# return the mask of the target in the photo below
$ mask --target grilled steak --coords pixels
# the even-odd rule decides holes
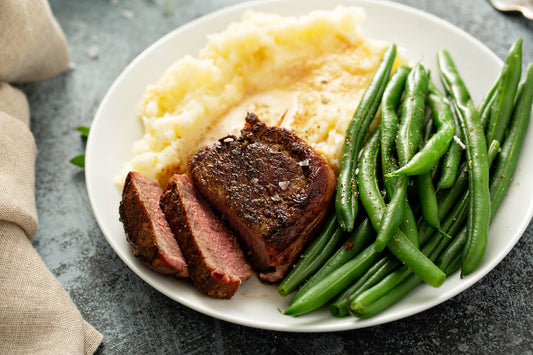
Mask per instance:
[[[126,178],[121,201],[119,208],[120,220],[123,224],[126,236],[135,256],[153,270],[165,274],[170,274],[180,277],[188,277],[188,271],[187,264],[161,209],[158,204],[163,190],[155,181],[149,181],[137,172],[130,172]]]
[[[228,220],[230,225],[240,238],[240,242],[250,262],[263,281],[270,282],[280,281],[305,247],[317,233],[327,215],[335,188],[336,181],[334,173],[326,160],[306,143],[290,131],[276,127],[267,127],[253,114],[248,114],[240,137],[228,136],[196,153],[188,162],[187,171],[194,184],[209,203],[215,209]]]
[[[236,239],[200,196],[186,175],[174,175],[169,181],[166,189],[161,198],[161,207],[182,249],[188,264],[190,276],[197,289],[210,296],[220,298],[231,298],[244,280],[250,277],[251,271],[238,244]]]

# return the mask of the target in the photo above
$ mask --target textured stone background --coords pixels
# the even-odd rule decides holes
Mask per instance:
[[[126,267],[107,243],[95,221],[88,201],[83,170],[69,164],[69,159],[83,152],[84,144],[74,129],[80,125],[90,125],[99,103],[114,80],[131,60],[161,36],[187,22],[212,11],[239,2],[232,0],[169,0],[176,10],[169,14],[164,0],[50,0],[51,6],[70,43],[73,68],[58,77],[21,87],[29,96],[32,112],[32,125],[39,151],[36,183],[40,230],[34,244],[45,262],[71,295],[86,320],[105,335],[99,354],[148,353],[232,353],[288,353],[303,354],[326,353],[412,353],[416,354],[439,353],[533,353],[532,275],[533,257],[532,225],[507,257],[487,276],[471,288],[445,303],[412,317],[372,328],[325,334],[293,334],[247,328],[208,317],[172,301],[152,288]],[[502,58],[519,34],[524,38],[524,62],[533,62],[533,22],[516,15],[503,14],[493,10],[485,0],[452,1],[403,0],[401,2],[434,14],[456,25],[475,36]]]

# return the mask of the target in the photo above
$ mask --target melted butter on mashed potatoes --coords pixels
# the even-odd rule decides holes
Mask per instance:
[[[208,42],[196,58],[187,55],[171,66],[156,84],[148,88],[141,102],[140,114],[145,130],[144,136],[134,144],[132,160],[127,163],[117,181],[122,184],[128,171],[137,171],[149,178],[158,179],[162,186],[173,173],[184,171],[188,158],[203,146],[230,134],[239,136],[247,112],[254,112],[265,124],[289,128],[325,156],[337,172],[346,129],[360,99],[379,63],[387,44],[363,37],[359,27],[364,21],[366,15],[361,8],[338,7],[333,10],[312,12],[302,17],[281,17],[277,15],[254,12],[245,13],[241,22],[231,24],[226,30],[208,37]]]

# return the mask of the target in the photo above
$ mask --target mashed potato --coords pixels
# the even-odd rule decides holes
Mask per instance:
[[[359,26],[365,20],[363,9],[339,7],[329,11],[316,11],[302,17],[281,17],[277,15],[253,12],[246,13],[241,22],[230,24],[226,30],[208,37],[208,42],[196,58],[187,55],[171,66],[157,83],[147,89],[140,106],[140,114],[146,134],[133,147],[134,157],[124,166],[122,175],[116,178],[118,183],[122,182],[128,171],[137,171],[149,178],[158,179],[162,185],[173,173],[184,171],[188,157],[200,148],[229,134],[239,135],[247,112],[253,112],[268,125],[282,126],[293,131],[326,157],[330,164],[337,171],[346,128],[360,99],[379,63],[386,44],[362,37]]]

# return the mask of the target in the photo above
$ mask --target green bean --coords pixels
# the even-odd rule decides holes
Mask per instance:
[[[405,98],[401,105],[401,115],[400,124],[396,146],[400,165],[405,165],[417,150],[421,135],[420,129],[424,114],[425,100],[429,78],[428,74],[421,64],[417,64],[408,75],[405,84]],[[392,203],[387,206],[383,214],[383,228],[378,229],[378,238],[375,244],[378,251],[383,250],[387,243],[399,226],[402,220],[405,197],[407,194],[407,181],[399,181],[397,184],[398,187],[391,198]]]
[[[373,288],[364,293],[360,293],[354,297],[349,299],[350,306],[354,308],[353,313],[357,316],[365,318],[376,314],[399,300],[423,280],[409,272],[405,267],[396,271],[392,274],[386,277]],[[444,238],[438,233],[434,233],[431,239],[424,245],[423,250],[426,255],[431,254],[430,260],[435,260],[437,255],[444,254],[443,251],[446,248],[450,249],[454,247],[453,243],[456,242],[455,248],[460,252],[450,253],[451,257],[459,255],[466,240],[466,227],[460,233],[459,230],[463,225],[467,215],[469,199],[467,190],[452,212],[446,218],[443,222],[443,230],[452,235],[459,233],[455,239]],[[443,265],[440,259],[437,265],[447,271],[445,275],[450,275],[451,268],[454,266],[452,257],[451,264],[449,262]],[[492,142],[489,156],[490,162],[496,156],[499,144]],[[346,311],[339,309],[339,315]],[[465,176],[459,180],[466,180]],[[447,194],[444,198],[451,198]],[[447,213],[442,210],[441,215]],[[463,243],[456,243],[462,239]],[[459,190],[465,190],[465,187]]]
[[[454,135],[455,127],[453,117],[448,104],[444,97],[431,82],[429,88],[428,103],[432,111],[436,125],[437,131],[411,159],[399,169],[394,172],[394,174],[401,175],[420,175],[428,173],[432,170],[438,161],[444,154],[447,150]]]
[[[482,99],[481,103],[478,108],[480,115],[480,120],[486,134],[486,129],[490,118],[491,108],[496,96],[497,91],[501,76],[501,72],[500,74],[491,88],[484,98]]]
[[[350,310],[355,316],[365,318],[373,315],[401,299],[407,293],[397,293],[397,288],[401,288],[405,280],[415,278],[417,282],[409,283],[411,290],[423,280],[414,274],[407,266],[403,267],[389,274],[378,283],[372,287],[361,293],[350,302]],[[468,196],[464,197],[451,214],[447,217],[443,223],[443,230],[451,234],[456,232],[464,223],[466,217],[468,204]],[[443,248],[449,243],[450,239],[443,237],[438,232],[433,234],[430,240],[423,246],[422,250],[425,255],[430,256],[430,260],[434,260]],[[395,297],[390,297],[391,292]],[[374,306],[379,304],[379,307]]]
[[[436,229],[440,229],[440,221],[438,211],[438,204],[436,194],[433,186],[433,182],[430,173],[424,173],[415,177],[415,184],[422,208],[422,214],[427,224],[432,227]]]
[[[455,201],[461,196],[468,186],[468,174],[466,162],[460,166],[454,185],[447,189],[440,190],[437,192],[437,196],[439,207],[440,212],[445,214],[455,205]],[[439,218],[442,220],[442,217]]]
[[[387,308],[401,299],[411,291],[415,287],[420,284],[421,280],[416,274],[411,274],[407,278],[403,280],[398,284],[390,291],[383,296],[375,302],[368,306],[363,309],[355,308],[357,309],[353,310],[353,314],[360,318],[368,318],[373,316],[377,314]]]
[[[412,273],[402,280],[394,287],[375,302],[363,308],[359,308],[355,305],[355,309],[351,309],[353,314],[360,318],[368,318],[373,316],[384,310],[400,300],[419,284],[420,284],[422,280],[418,275]],[[437,255],[438,250],[435,250],[430,256],[430,260],[435,260]]]
[[[357,256],[371,241],[376,236],[369,220],[366,218],[342,245],[337,250],[312,276],[311,278],[307,280],[294,296],[291,300],[299,298],[307,292],[313,286],[342,265]]]
[[[409,203],[406,198],[403,207],[403,222],[400,227],[402,231],[410,242],[418,248],[419,246],[419,234],[416,221],[416,218]]]
[[[468,184],[466,166],[464,165],[459,170],[459,174],[453,186],[449,189],[441,190],[436,193],[437,205],[437,217],[428,217],[428,219],[437,218],[439,222],[445,218],[449,212],[456,204],[456,202],[462,195],[466,189]],[[419,222],[419,241],[422,246],[435,231],[437,229],[429,225],[426,221],[424,217],[422,217]],[[428,124],[433,121],[429,120]]]
[[[503,145],[497,161],[495,170],[492,176],[490,186],[491,213],[490,222],[494,217],[496,212],[508,189],[513,174],[516,167],[518,156],[529,124],[533,94],[533,64],[529,64],[527,68],[527,72],[525,80],[520,86],[514,107],[508,135]],[[439,257],[438,264],[441,269],[447,270],[450,272],[455,270],[450,266],[461,253],[466,242],[467,236],[465,228],[454,240],[445,252]],[[497,148],[493,148],[488,150],[494,152]]]
[[[358,317],[363,317],[366,309],[374,303],[375,303],[393,289],[406,278],[413,273],[406,267],[403,267],[389,274],[376,285],[363,292],[352,301],[349,306],[350,309],[350,313]]]
[[[399,121],[397,113],[398,106],[405,87],[405,82],[409,74],[411,69],[405,66],[400,66],[395,72],[386,87],[382,97],[380,126],[381,138],[381,145],[382,169],[384,177],[384,183],[388,196],[392,196],[397,185],[398,177],[388,175],[392,172],[398,169],[398,163],[396,158],[393,153],[396,143]]]
[[[455,183],[457,176],[463,153],[464,148],[456,139],[460,141],[463,134],[459,123],[455,121],[454,127],[455,133],[449,146],[447,151],[444,155],[442,160],[441,171],[441,176],[439,181],[437,184],[437,189],[448,189],[452,187]]]
[[[456,206],[454,208],[442,221],[442,231],[438,231],[432,234],[430,238],[424,243],[423,250],[425,255],[430,255],[434,251],[437,244],[440,243],[448,243],[453,239],[443,236],[443,232],[445,234],[456,235],[464,224],[467,214],[467,209],[469,202],[468,190],[466,191],[457,202]]]
[[[446,267],[444,271],[445,271],[446,275],[450,275],[454,273],[458,270],[459,270],[462,264],[462,255],[460,254],[458,255],[457,255],[455,259]]]
[[[462,268],[462,274],[466,275],[475,270],[482,260],[487,244],[490,214],[489,173],[487,157],[487,146],[484,133],[479,118],[479,114],[472,101],[469,93],[452,60],[447,51],[438,51],[438,62],[442,81],[448,92],[452,96],[453,102],[457,109],[466,140],[470,198],[470,205],[468,217],[468,241],[464,253]]]
[[[421,136],[421,126],[425,111],[425,101],[428,87],[429,77],[428,73],[421,64],[417,64],[411,71],[407,77],[405,85],[405,98],[401,105],[401,116],[396,147],[400,165],[405,165],[415,153],[418,148]],[[406,209],[407,184],[407,180],[403,181],[401,178],[397,183],[397,188],[394,192],[391,198],[391,202],[386,208],[383,214],[382,226],[378,231],[378,237],[375,244],[378,251],[382,250],[400,225]],[[411,240],[415,247],[418,247],[418,238]],[[414,226],[404,226],[410,228],[414,228]]]
[[[381,62],[374,76],[364,94],[347,128],[345,140],[342,150],[342,156],[337,184],[337,189],[335,201],[335,208],[340,226],[346,231],[351,231],[353,230],[358,208],[357,205],[357,184],[355,180],[355,171],[357,164],[359,150],[362,144],[371,123],[378,109],[385,86],[389,78],[391,70],[396,54],[396,46],[392,43],[386,50]]]
[[[415,185],[420,206],[425,223],[435,229],[440,229],[440,223],[439,208],[436,193],[433,184],[432,172],[428,171],[415,176]],[[423,142],[419,145],[427,147],[429,142],[432,138],[431,137],[433,125],[433,122],[439,120],[440,112],[436,115],[429,115],[424,126]],[[430,88],[434,85],[430,83]],[[433,164],[438,163],[435,160]],[[439,133],[438,131],[433,137]],[[419,151],[415,157],[420,153]]]
[[[498,141],[494,140],[493,140],[490,145],[488,151],[488,159],[489,169],[490,169],[495,159],[499,153],[500,148],[500,144]],[[491,180],[492,182],[492,178],[491,176]]]
[[[405,93],[405,97],[401,105],[401,110],[400,125],[398,133],[398,138],[396,144],[398,157],[400,166],[406,165],[416,152],[418,148],[421,137],[421,127],[425,112],[425,102],[428,89],[429,75],[425,69],[421,64],[417,64],[411,71],[406,82]]]
[[[491,103],[497,91],[501,77],[501,73],[500,73],[494,82],[492,86],[486,94],[481,101],[480,105],[478,106],[478,110],[480,114],[485,111],[488,107],[489,109],[491,105]]]
[[[360,277],[357,280],[353,285],[349,287],[335,298],[330,304],[329,308],[332,315],[336,317],[343,317],[349,315],[349,305],[352,299],[354,299],[361,293],[376,284],[387,275],[401,265],[400,261],[392,255],[389,254],[379,260]]]
[[[347,287],[351,283],[366,271],[379,258],[379,253],[375,251],[374,245],[370,244],[365,250],[349,261],[331,273],[311,287],[306,293],[297,298],[293,298],[290,303],[284,314],[294,316],[309,312],[318,308],[326,303]]]
[[[375,167],[379,150],[379,130],[375,130],[370,139],[362,150],[359,165],[359,173],[358,178],[361,201],[373,225],[375,230],[379,230],[381,219],[385,208],[385,204],[378,185]],[[423,280],[434,287],[439,287],[444,282],[445,276],[443,272],[439,269],[416,247],[409,241],[401,230],[398,230],[396,234],[388,242],[387,247],[397,258],[403,262],[415,272],[420,275]]]
[[[461,175],[457,180],[457,182],[450,190],[442,191],[438,194],[439,220],[442,221],[443,230],[450,234],[455,234],[455,232],[463,222],[466,217],[466,213],[464,213],[464,205],[468,203],[465,199],[464,195],[467,185],[466,167],[461,167]],[[423,222],[420,231],[420,244],[425,245],[431,237],[433,239],[438,238],[447,243],[451,242],[449,238],[442,238],[440,233],[435,233],[434,229]],[[349,296],[348,304],[352,303],[359,294],[378,283],[384,276],[390,272],[389,270],[385,275],[367,276],[369,280],[374,281],[367,287],[359,287],[355,285],[351,287],[354,291],[352,296]],[[346,300],[339,297],[335,303],[330,306],[330,312],[336,312],[340,316],[344,316],[348,310],[342,307]],[[493,145],[491,151],[493,154],[497,150],[496,145]],[[438,244],[439,250],[448,244]],[[452,207],[455,209],[447,216]],[[457,201],[461,195],[460,203]],[[452,240],[453,244],[457,237]],[[391,268],[396,268],[392,264]],[[359,289],[359,293],[355,291]],[[436,264],[440,267],[442,265]]]
[[[454,236],[458,234],[464,226],[465,222],[467,218],[467,214],[469,202],[469,193],[467,189],[463,195],[456,206],[453,211],[445,220],[447,224],[445,229],[447,237],[443,237],[442,235],[434,234],[432,238],[438,238],[439,242],[437,246],[433,251],[440,255],[450,244],[455,238],[449,237],[450,236]]]
[[[394,153],[395,149],[399,122],[399,118],[396,112],[405,86],[406,81],[411,69],[405,66],[400,66],[395,72],[386,87],[382,97],[380,126],[381,138],[381,149],[383,180],[389,201],[393,199],[399,177],[388,175],[398,168],[398,163]],[[414,243],[418,243],[418,233],[413,212],[409,204],[405,198],[406,194],[406,185],[405,191],[401,191],[400,195],[404,197],[402,202],[403,206],[395,211],[398,212],[389,217],[401,220],[401,227],[406,236]],[[394,233],[395,226],[388,226]],[[378,242],[379,248],[385,247]]]
[[[442,221],[456,205],[458,200],[464,193],[467,188],[468,184],[467,171],[466,164],[463,164],[459,170],[459,174],[454,185],[449,189],[441,190],[437,193],[438,209],[438,215],[439,221]],[[431,236],[436,229],[427,224],[422,217],[423,223],[420,223],[419,234],[420,244],[424,244]]]
[[[445,271],[446,275],[450,275],[450,271],[456,271],[456,267],[449,267],[458,257],[460,260],[462,251],[466,242],[467,235],[465,226],[451,242],[445,251],[442,252],[437,261],[437,265],[440,269]],[[500,145],[497,141],[492,141],[488,153],[488,159],[489,167],[492,165],[499,151]],[[498,187],[491,187],[490,193],[492,198],[498,190]],[[491,220],[494,214],[498,207],[499,206],[491,206]],[[494,181],[493,177],[490,181]]]
[[[278,287],[279,295],[286,296],[294,291],[322,266],[322,265],[331,255],[337,246],[344,234],[337,221],[336,215],[332,214],[328,219],[320,234],[305,251],[289,274],[285,277]]]
[[[381,218],[379,230],[377,231],[377,235],[375,245],[376,250],[380,252],[384,250],[387,245],[389,240],[398,229],[402,223],[404,214],[403,208],[407,194],[407,185],[408,181],[406,177],[401,177],[398,181],[399,186],[398,186],[396,191],[393,195],[391,200],[384,210]]]
[[[376,169],[377,160],[380,146],[379,135],[379,129],[376,129],[373,133],[368,141],[362,149],[358,164],[359,171],[358,174],[358,179],[359,197],[364,208],[370,220],[375,231],[378,231],[380,226],[382,216],[385,209],[385,203],[381,194],[380,188],[378,183]]]
[[[518,92],[507,137],[504,142],[493,174],[494,179],[491,182],[490,189],[495,192],[491,194],[491,203],[494,210],[498,208],[504,197],[510,184],[515,169],[522,144],[528,127],[531,114],[533,97],[533,62],[527,66],[525,78],[521,84]]]
[[[520,36],[510,49],[507,56],[502,70],[497,92],[491,107],[490,119],[488,124],[487,133],[487,143],[493,140],[502,141],[504,134],[512,113],[515,97],[520,80],[521,75],[522,57],[522,39]]]
[[[466,225],[460,232],[452,241],[439,257],[437,260],[437,264],[441,270],[446,270],[453,261],[458,257],[461,259],[461,265],[462,263],[462,253],[467,240],[467,230]]]

